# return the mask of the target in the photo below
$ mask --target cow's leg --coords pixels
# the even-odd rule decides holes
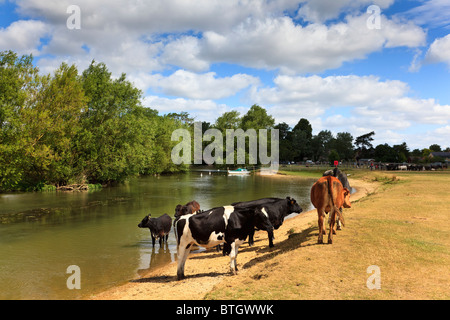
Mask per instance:
[[[248,242],[249,246],[253,246],[254,244],[254,235],[255,231],[253,228],[249,233],[249,238]]]
[[[332,244],[333,233],[334,234],[335,234],[334,229],[336,216],[337,214],[334,209],[333,209],[330,214],[330,228],[328,236],[328,244]]]
[[[236,240],[231,243],[230,262],[230,272],[236,275],[238,270],[237,265],[236,259],[237,257],[239,245],[243,242],[239,240]]]
[[[155,240],[156,240],[154,236],[153,237],[153,233],[151,236],[152,240],[152,245],[154,248],[155,244]]]
[[[318,243],[321,244],[323,243],[323,231],[325,230],[324,221],[324,213],[322,210],[318,209],[317,208],[318,216],[318,222],[319,230]]]
[[[336,230],[341,230],[341,223],[338,215],[336,218]],[[342,214],[342,208],[339,208],[339,209]]]
[[[269,246],[270,248],[274,247],[273,241],[274,237],[273,230],[269,231],[267,231],[268,235],[269,242]]]
[[[183,246],[181,244],[178,248],[177,257],[178,261],[177,272],[177,276],[178,280],[181,280],[185,278],[184,271],[185,263],[191,249],[191,244],[190,244]]]
[[[162,244],[164,236],[161,237],[160,235],[159,240],[159,244],[161,248],[162,246]]]

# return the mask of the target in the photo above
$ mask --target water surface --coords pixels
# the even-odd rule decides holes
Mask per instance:
[[[203,172],[168,176],[136,178],[122,185],[91,192],[41,192],[0,194],[0,299],[79,299],[136,278],[140,273],[176,260],[176,242],[172,229],[167,246],[160,248],[158,242],[153,249],[149,229],[141,229],[136,226],[146,214],[151,213],[154,218],[165,213],[173,217],[175,206],[196,199],[203,209],[266,197],[282,197],[290,196],[296,199],[304,211],[311,209],[309,194],[314,179],[285,179],[255,176],[228,176]],[[65,284],[69,276],[66,272],[69,265],[78,265],[81,271],[81,290],[69,290]]]

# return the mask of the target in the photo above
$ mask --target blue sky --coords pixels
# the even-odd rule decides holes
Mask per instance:
[[[196,120],[212,122],[225,111],[237,110],[243,114],[255,103],[264,107],[276,120],[293,126],[303,117],[311,122],[314,134],[326,129],[336,133],[346,131],[355,137],[375,130],[375,143],[399,144],[405,141],[411,149],[427,147],[434,143],[450,148],[450,0],[413,1],[375,0],[196,0],[189,1],[175,0],[127,1],[123,0],[77,1],[0,0],[0,50],[13,50],[21,54],[33,54],[37,65],[43,74],[53,72],[63,61],[77,66],[81,73],[93,59],[105,63],[116,77],[123,72],[144,92],[143,104],[162,113],[188,111]],[[77,17],[68,9],[71,4],[79,7],[81,13]],[[80,22],[80,29],[67,28],[73,18]],[[371,4],[379,8],[380,15],[366,11]]]

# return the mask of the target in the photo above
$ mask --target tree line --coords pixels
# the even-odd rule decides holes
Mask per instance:
[[[40,190],[46,185],[58,186],[77,183],[107,184],[114,182],[121,182],[134,175],[186,170],[187,166],[175,166],[170,160],[171,147],[176,143],[171,141],[171,134],[176,128],[189,127],[178,114],[158,115],[158,111],[141,106],[142,92],[133,86],[123,73],[119,78],[114,79],[105,64],[92,61],[89,67],[80,74],[75,66],[62,63],[53,75],[40,75],[37,67],[33,66],[33,57],[29,55],[19,56],[11,51],[0,52],[0,191],[17,190]]]

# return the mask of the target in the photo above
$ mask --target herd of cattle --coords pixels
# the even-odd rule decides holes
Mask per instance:
[[[239,248],[249,236],[249,246],[253,246],[253,237],[255,230],[264,230],[268,233],[269,247],[273,247],[274,231],[281,226],[286,216],[292,213],[299,213],[303,210],[294,198],[288,197],[284,198],[265,198],[257,200],[242,202],[236,202],[232,204],[201,211],[198,201],[192,201],[184,205],[176,205],[173,225],[177,242],[177,256],[178,260],[177,275],[179,280],[184,278],[184,268],[186,260],[193,246],[199,246],[207,248],[218,247],[223,244],[223,255],[230,255],[230,271],[235,274],[238,270],[236,260]],[[324,220],[326,214],[330,213],[330,227],[328,237],[328,243],[332,243],[332,237],[335,232],[334,225],[338,230],[345,223],[341,208],[350,208],[350,186],[345,174],[336,168],[327,172],[311,187],[311,201],[318,213],[319,232],[318,243],[323,243],[323,236],[326,232]],[[172,226],[172,218],[166,214],[153,219],[149,213],[137,226],[141,228],[150,228],[153,247],[157,238],[160,245],[167,240]]]

